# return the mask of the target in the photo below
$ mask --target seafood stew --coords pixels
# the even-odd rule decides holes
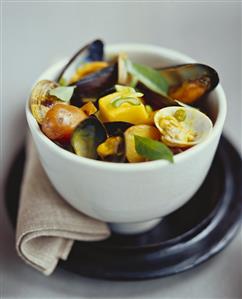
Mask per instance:
[[[59,146],[79,156],[106,162],[127,163],[135,163],[163,159],[173,162],[173,156],[178,154],[206,140],[213,128],[213,123],[203,108],[206,97],[218,84],[219,80],[217,72],[209,66],[202,64],[194,63],[178,65],[162,68],[152,68],[146,65],[136,63],[130,60],[126,53],[121,52],[111,59],[105,59],[104,43],[100,40],[95,40],[78,51],[63,68],[55,80],[41,80],[34,86],[29,99],[29,104],[33,115],[45,135]]]

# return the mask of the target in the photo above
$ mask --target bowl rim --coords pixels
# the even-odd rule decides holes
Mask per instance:
[[[167,165],[171,166],[184,161],[185,160],[190,159],[195,155],[202,151],[219,135],[220,135],[226,118],[227,108],[226,96],[220,82],[213,92],[214,96],[218,98],[218,114],[212,130],[208,137],[201,143],[196,145],[185,151],[174,156],[174,164],[172,164],[168,161],[164,160],[159,160],[136,163],[120,163],[101,161],[78,156],[62,148],[49,139],[41,130],[37,122],[30,111],[29,102],[29,98],[27,99],[25,107],[26,116],[28,124],[31,130],[50,150],[58,155],[63,159],[77,163],[81,165],[85,164],[87,166],[98,169],[118,171],[147,171],[167,166]],[[106,52],[108,56],[114,55],[122,49],[122,51],[130,52],[135,51],[136,53],[157,55],[169,59],[180,60],[186,63],[193,63],[197,61],[190,57],[175,50],[158,46],[148,44],[132,43],[118,43],[120,44],[106,45]],[[62,59],[44,71],[36,81],[36,82],[42,79],[46,76],[50,79],[50,74],[54,75],[69,59]]]

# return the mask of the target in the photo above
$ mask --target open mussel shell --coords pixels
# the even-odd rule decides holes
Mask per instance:
[[[218,84],[219,80],[218,74],[217,73],[213,68],[209,66],[204,64],[195,63],[191,63],[189,64],[183,64],[170,67],[161,68],[157,68],[157,69],[160,73],[166,80],[168,82],[169,86],[176,86],[181,84],[185,81],[191,81],[201,79],[205,79],[207,78],[209,85],[207,85],[209,90],[213,89]]]
[[[96,101],[100,96],[100,95],[104,93],[105,90],[108,90],[114,86],[117,81],[117,63],[115,63],[101,70],[89,75],[78,81],[73,83],[76,87],[74,91],[73,95],[71,99],[71,104],[81,107],[84,103],[85,98],[94,98]]]
[[[102,124],[96,117],[91,115],[77,126],[74,131],[71,138],[71,144],[73,148],[75,153],[80,156],[93,159],[97,159],[98,157],[96,148],[97,149],[98,145],[102,143],[106,140],[107,136],[106,130]]]
[[[51,90],[59,86],[57,83],[49,80],[40,80],[33,88],[29,99],[29,103],[31,110],[32,114],[39,124],[42,124],[44,118],[47,112],[58,100],[55,96],[52,96],[49,94],[50,90]]]
[[[187,148],[202,142],[208,137],[212,130],[213,126],[212,122],[208,116],[197,109],[190,107],[167,107],[157,111],[154,118],[156,127],[158,128],[161,134],[161,140],[168,146],[172,147]]]
[[[130,127],[134,125],[132,124],[127,122],[117,121],[115,122],[107,122],[103,123],[104,126],[106,130],[108,137],[109,138],[105,141],[107,148],[113,147],[111,140],[117,138],[119,139],[118,146],[116,144],[112,154],[108,155],[100,155],[101,160],[109,162],[112,162],[121,163],[126,161],[125,151],[124,132]],[[115,143],[117,144],[116,140]]]
[[[105,122],[104,125],[108,134],[108,136],[123,136],[124,132],[130,127],[134,125],[132,124],[127,122],[117,121],[115,122]]]
[[[212,90],[217,86],[219,82],[219,78],[217,73],[214,69],[209,66],[202,64],[192,63],[194,64],[186,64],[163,68],[157,68],[161,75],[166,81],[168,86],[168,92],[167,96],[163,96],[156,93],[150,90],[146,87],[139,83],[137,87],[143,93],[148,104],[150,104],[155,110],[163,108],[167,106],[174,106],[179,104],[173,101],[177,100],[183,103],[188,104],[193,104]]]
[[[57,81],[65,82],[67,86],[73,75],[77,69],[79,67],[83,64],[89,62],[98,61],[102,61],[104,56],[104,46],[102,41],[100,40],[95,40],[82,48],[76,53],[74,55],[65,66],[62,70],[58,76]]]
[[[203,64],[195,63],[190,64],[185,64],[163,69],[160,70],[160,74],[165,78],[168,83],[169,89],[168,94],[171,98],[176,99],[186,104],[190,104],[196,101],[200,98],[205,95],[212,90],[217,86],[219,82],[219,78],[217,73],[214,69],[207,65]]]
[[[212,90],[217,86],[219,82],[219,78],[217,73],[214,69],[209,66],[202,64],[195,63],[191,64],[187,64],[171,67],[160,69],[160,74],[165,78],[168,83],[169,88],[168,95],[172,98],[188,104],[192,103],[196,101],[203,96]]]

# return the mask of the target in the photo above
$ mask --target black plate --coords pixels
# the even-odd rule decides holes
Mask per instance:
[[[114,234],[107,240],[99,242],[75,242],[67,261],[60,261],[58,266],[68,271],[77,273],[84,276],[115,280],[130,280],[147,279],[166,276],[178,273],[194,267],[205,261],[220,251],[232,240],[239,228],[241,222],[242,208],[242,163],[239,155],[234,148],[226,139],[222,136],[217,152],[210,170],[202,186],[190,201],[177,211],[163,218],[160,224],[149,232],[133,236],[125,236]],[[9,216],[14,226],[16,225],[16,218],[25,157],[24,149],[22,149],[13,163],[6,184],[5,193],[6,205]]]

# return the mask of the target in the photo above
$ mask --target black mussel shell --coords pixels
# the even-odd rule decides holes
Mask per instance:
[[[80,108],[88,102],[91,101],[98,109],[97,103],[97,99],[95,98],[86,98],[76,97],[78,96],[74,97],[72,95],[72,98],[70,100],[70,104],[72,105]]]
[[[105,122],[104,125],[108,134],[108,136],[123,136],[124,132],[130,127],[134,125],[132,124],[127,122],[117,121],[115,122]]]
[[[62,140],[64,141],[55,141],[56,144],[62,148],[70,152],[74,152],[69,140],[68,141]]]
[[[104,45],[102,41],[100,40],[96,40],[82,48],[76,53],[74,55],[65,66],[60,73],[57,78],[58,83],[61,79],[68,83],[70,79],[75,72],[78,67],[83,63],[94,61],[102,61],[104,58]]]
[[[98,99],[100,96],[104,91],[109,89],[114,86],[114,85],[117,81],[117,63],[115,63],[101,70],[87,76],[77,82],[76,82],[71,85],[76,85],[73,95],[71,99],[71,103],[78,106],[82,106],[83,102],[82,98],[93,98]]]
[[[80,156],[93,159],[97,159],[98,157],[96,149],[97,149],[98,145],[102,143],[106,140],[107,136],[106,130],[102,124],[95,116],[91,115],[77,126],[74,131],[71,138],[71,144],[73,148],[75,153]]]
[[[114,85],[113,86],[108,88],[109,89],[104,90],[100,93],[99,98],[101,98],[112,93],[116,92],[116,89]]]
[[[88,47],[88,51],[86,59],[88,61],[102,61],[104,58],[104,43],[100,40],[95,40],[94,42],[90,43]]]

